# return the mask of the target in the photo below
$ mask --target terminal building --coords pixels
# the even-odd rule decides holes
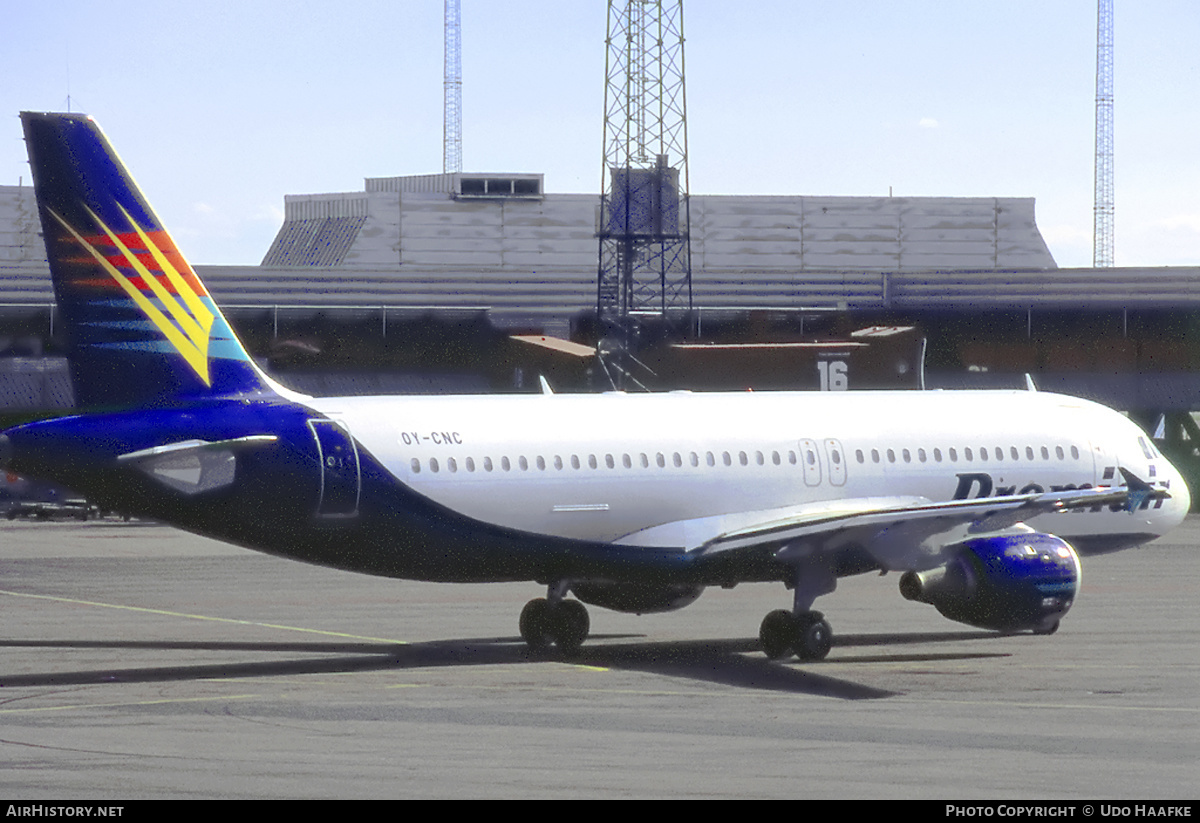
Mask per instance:
[[[462,173],[367,179],[363,192],[285,196],[285,221],[260,266],[196,266],[220,304],[239,306],[369,307],[485,310],[496,327],[540,330],[565,336],[574,318],[596,305],[598,196],[590,194],[547,194],[540,174],[478,175]],[[937,271],[1034,272],[1057,268],[1036,226],[1033,198],[956,198],[768,196],[692,196],[691,201],[691,251],[695,305],[701,309],[845,309],[885,306],[891,290],[905,287],[912,274]],[[0,304],[45,303],[52,299],[31,188],[0,187]]]
[[[861,327],[914,327],[927,342],[920,353],[926,387],[1018,387],[1031,374],[1041,388],[1094,398],[1135,415],[1194,478],[1200,479],[1200,433],[1190,412],[1200,409],[1200,267],[1060,269],[1037,228],[1033,198],[692,196],[689,203],[695,343],[778,343],[774,351],[755,350],[745,363],[776,363],[774,387],[819,388],[795,362],[812,364],[824,338],[846,340]],[[285,196],[285,221],[259,266],[194,266],[253,354],[283,382],[314,394],[537,390],[533,370],[576,386],[587,365],[563,369],[562,361],[586,362],[596,340],[599,196],[545,192],[542,174],[455,174],[368,178],[361,192]],[[0,413],[70,407],[71,390],[54,321],[54,298],[31,187],[0,185]],[[537,353],[511,342],[540,336],[563,341]]]
[[[1200,267],[1060,269],[1037,228],[1033,198],[694,196],[690,198],[692,286],[698,340],[795,341],[817,334],[837,334],[869,324],[914,325],[929,339],[926,366],[933,385],[1023,385],[1023,373],[1032,373],[1043,388],[1094,396],[1122,409],[1189,411],[1200,406]],[[361,192],[285,196],[285,221],[259,266],[195,266],[256,356],[283,365],[398,372],[414,360],[395,353],[405,335],[425,338],[417,347],[462,353],[450,370],[466,371],[481,349],[513,333],[544,334],[594,345],[599,207],[597,194],[548,194],[541,174],[455,174],[368,178]],[[53,354],[53,298],[31,187],[0,186],[0,360],[13,370],[11,355]],[[363,390],[404,390],[405,384],[379,376]],[[495,381],[447,383],[452,389],[496,389]]]

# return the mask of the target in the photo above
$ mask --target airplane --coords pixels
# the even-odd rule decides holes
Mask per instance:
[[[60,317],[69,331],[72,380],[81,414],[20,425],[0,434],[0,467],[74,488],[98,505],[278,556],[374,575],[442,582],[529,581],[546,589],[519,614],[519,634],[531,649],[575,653],[590,632],[589,605],[625,612],[652,613],[684,608],[708,587],[772,581],[792,590],[791,607],[766,614],[758,636],[769,658],[823,659],[835,642],[830,624],[813,605],[846,575],[897,573],[902,596],[932,605],[952,620],[999,632],[1053,633],[1079,593],[1082,556],[1140,545],[1167,533],[1184,519],[1191,501],[1185,481],[1145,434],[1123,415],[1087,400],[1037,391],[970,391],[663,393],[541,394],[478,396],[307,397],[275,383],[250,357],[93,120],[84,114],[21,114]]]

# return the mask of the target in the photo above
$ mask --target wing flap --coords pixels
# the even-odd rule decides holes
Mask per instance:
[[[1147,498],[1169,498],[1167,490],[1154,489],[1125,471],[1127,486],[1066,490],[1032,494],[939,502],[921,498],[861,498],[757,512],[745,512],[664,524],[623,538],[620,543],[636,545],[683,545],[700,559],[739,552],[768,553],[785,562],[791,557],[855,547],[867,551],[884,570],[923,570],[944,564],[951,546],[974,535],[1012,530],[1031,519],[1045,514],[1118,504],[1133,512]]]

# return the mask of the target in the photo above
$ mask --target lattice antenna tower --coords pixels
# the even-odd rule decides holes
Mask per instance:
[[[461,58],[461,20],[459,0],[445,0],[444,131],[444,147],[443,172],[448,174],[462,171],[462,128],[461,119],[462,97]]]
[[[1097,268],[1114,266],[1114,222],[1113,115],[1114,96],[1113,85],[1113,0],[1098,0],[1097,33],[1095,128],[1094,217],[1094,239],[1093,266]]]
[[[606,45],[605,111],[599,245],[597,312],[602,334],[616,338],[626,350],[634,348],[637,329],[647,319],[676,334],[687,334],[691,324],[692,298],[689,229],[688,163],[685,95],[682,0],[609,0]]]

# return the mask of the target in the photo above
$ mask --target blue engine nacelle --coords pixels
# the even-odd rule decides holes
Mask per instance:
[[[1076,551],[1064,540],[1052,534],[1030,533],[976,538],[963,542],[957,555],[943,567],[924,572],[906,572],[900,579],[900,589],[904,598],[932,604],[947,618],[978,627],[1002,631],[1032,630],[1036,633],[1052,633],[1073,603],[1079,587],[1081,566]]]

